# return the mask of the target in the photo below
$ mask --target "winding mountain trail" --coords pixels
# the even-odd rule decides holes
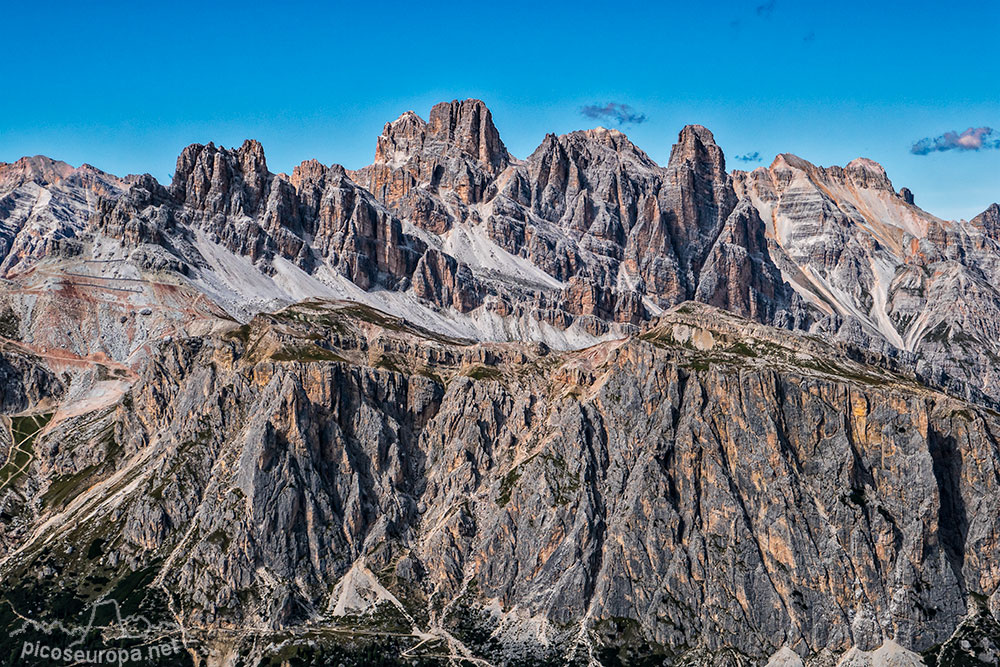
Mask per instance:
[[[51,419],[53,413],[48,413],[45,419],[40,419],[40,415],[36,414],[9,416],[3,416],[4,423],[10,437],[12,445],[5,463],[0,469],[0,492],[27,470],[34,458],[33,445],[39,435]],[[24,419],[31,418],[34,428],[30,433],[21,433],[22,437],[18,439],[13,423],[14,418]],[[18,453],[27,457],[22,464],[17,465],[16,461]]]

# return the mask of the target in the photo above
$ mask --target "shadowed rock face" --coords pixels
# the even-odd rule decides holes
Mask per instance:
[[[750,201],[744,198],[728,217],[703,267],[695,298],[699,301],[761,321],[774,321],[782,307],[793,301],[793,292],[769,258],[764,224]]]
[[[267,168],[262,146],[254,140],[247,140],[241,147],[233,151],[228,151],[210,144],[206,146],[195,144],[185,148],[178,159],[173,180],[173,189],[177,199],[192,208],[210,215],[217,214],[240,216],[252,216],[262,213],[271,179]]]
[[[721,150],[708,130],[694,125],[682,130],[667,167],[662,169],[618,131],[599,128],[561,136],[549,135],[529,158],[521,163],[510,158],[481,102],[467,101],[436,105],[427,124],[411,112],[388,124],[378,142],[375,163],[354,176],[403,219],[433,234],[444,234],[457,225],[484,226],[492,242],[514,255],[523,257],[559,281],[582,280],[601,292],[601,300],[641,304],[644,295],[661,308],[695,297],[702,267],[736,201]],[[612,321],[628,322],[648,317],[641,307],[609,310]],[[561,308],[574,315],[583,312],[571,291]],[[795,309],[795,302],[778,302],[774,310]],[[739,311],[755,317],[757,311]]]
[[[477,286],[471,272],[466,265],[460,265],[450,256],[430,248],[420,259],[413,277],[413,288],[416,295],[432,302],[452,307],[461,312],[471,311],[480,304]]]
[[[715,244],[723,225],[735,206],[736,199],[721,150],[715,145],[712,133],[700,126],[688,126],[681,132],[677,143],[672,149],[670,161],[667,166],[661,208],[665,213],[661,223],[650,223],[651,234],[642,236],[650,245],[637,251],[637,262],[651,271],[654,284],[670,283],[671,275],[658,270],[660,259],[669,246],[677,249],[679,267],[688,282],[683,298],[674,295],[667,303],[671,305],[690,298],[699,281],[699,275],[709,249]]]
[[[376,203],[369,193],[355,185],[338,164],[328,168],[313,160],[296,167],[291,177],[269,173],[260,144],[249,140],[236,150],[197,145],[188,146],[179,156],[173,184],[166,190],[150,183],[148,176],[140,179],[123,198],[101,202],[96,222],[105,233],[118,234],[129,245],[144,242],[165,245],[195,266],[205,262],[196,253],[184,252],[184,242],[174,242],[173,236],[189,237],[198,231],[235,254],[248,258],[265,272],[275,270],[269,265],[277,258],[285,259],[310,272],[323,263],[364,289],[396,286],[412,274],[423,248],[421,241],[404,236],[400,221]],[[167,229],[174,234],[158,238],[158,229]],[[155,219],[160,224],[147,224],[144,219]]]
[[[323,262],[339,267],[350,280],[365,290],[376,285],[395,286],[399,280],[409,277],[423,248],[419,241],[404,236],[400,222],[374,201],[370,194],[356,186],[338,164],[327,169],[314,161],[297,166],[290,181],[294,190],[291,197],[298,201],[298,219],[302,236],[313,240],[312,249]],[[282,224],[280,216],[275,217]]]
[[[468,213],[467,205],[482,202],[493,179],[509,165],[512,159],[501,140],[489,110],[480,100],[456,101],[434,105],[427,123],[411,111],[391,123],[387,123],[377,143],[374,164],[358,172],[357,180],[405,219],[412,219],[413,223],[437,233],[445,232],[458,216],[462,221]]]
[[[429,116],[428,133],[429,137],[454,146],[466,155],[475,160],[494,176],[500,173],[510,163],[511,158],[500,138],[499,133],[493,123],[491,114],[482,101],[469,99],[459,102],[441,103],[433,107]]]
[[[501,220],[488,220],[493,238],[512,252],[525,255],[555,277],[565,279],[574,274],[585,274],[614,289],[622,282],[634,285],[661,305],[672,305],[692,297],[708,247],[713,243],[736,202],[720,151],[707,130],[691,126],[682,131],[667,168],[662,169],[618,131],[600,128],[557,137],[550,134],[520,170],[509,177],[504,194],[512,203],[500,202]],[[510,210],[513,202],[531,211]],[[548,228],[535,222],[539,218],[549,222]],[[533,222],[534,234],[524,233]]]
[[[8,351],[0,357],[0,408],[5,414],[18,413],[42,402],[60,398],[67,388],[39,359],[23,352]]]

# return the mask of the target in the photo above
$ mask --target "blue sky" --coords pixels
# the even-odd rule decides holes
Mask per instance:
[[[582,106],[613,102],[628,105],[647,119],[620,128],[662,165],[682,125],[697,122],[712,129],[732,168],[757,166],[736,161],[734,155],[758,152],[766,166],[777,153],[789,151],[821,165],[843,164],[860,155],[882,162],[896,186],[913,189],[918,205],[943,218],[972,217],[1000,198],[1000,150],[909,152],[915,141],[973,127],[1000,127],[1000,59],[994,42],[1000,29],[1000,2],[805,2],[758,0],[747,2],[547,3],[531,2],[188,3],[7,3],[0,31],[7,67],[0,93],[0,162],[41,153],[77,165],[85,161],[117,174],[147,171],[165,182],[182,147],[194,142],[237,145],[250,136],[263,142],[271,171],[288,171],[308,157],[356,168],[371,162],[381,126],[410,108],[425,118],[435,101],[478,96],[487,102],[508,148],[519,158],[528,155],[548,132],[563,133],[601,123],[580,113]]]

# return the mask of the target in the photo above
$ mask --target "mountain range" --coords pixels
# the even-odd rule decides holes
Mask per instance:
[[[427,121],[410,111],[383,127],[372,164],[357,170],[306,160],[289,175],[269,172],[262,146],[251,139],[234,149],[196,144],[183,149],[169,186],[147,175],[121,177],[39,156],[0,164],[0,401],[7,427],[0,437],[0,620],[15,658],[24,637],[46,639],[107,599],[146,621],[142,641],[179,634],[194,665],[456,664],[913,665],[997,664],[1000,659],[1000,376],[1000,208],[996,203],[971,221],[945,221],[926,212],[871,159],[823,168],[789,153],[754,171],[730,171],[709,129],[684,126],[664,167],[612,128],[550,135],[524,160],[510,155],[483,101],[455,101],[434,106]]]

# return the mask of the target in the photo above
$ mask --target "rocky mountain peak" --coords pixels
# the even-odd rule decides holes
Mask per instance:
[[[983,233],[995,240],[1000,241],[1000,205],[994,203],[982,213],[972,219],[971,224],[975,227],[979,228]]]
[[[853,160],[843,167],[838,166],[820,167],[789,152],[778,155],[767,170],[780,181],[785,181],[793,176],[791,172],[804,172],[808,178],[818,182],[847,185],[862,189],[871,189],[887,191],[896,197],[896,192],[882,165],[871,159],[860,157]]]
[[[6,277],[29,266],[36,261],[51,254],[73,253],[78,246],[71,240],[86,229],[98,199],[103,196],[117,197],[127,185],[123,180],[88,165],[76,168],[64,162],[39,155],[30,157],[23,157],[12,163],[0,163],[0,276]]]
[[[456,147],[469,156],[479,161],[491,174],[496,175],[510,163],[510,156],[493,122],[491,113],[482,100],[469,99],[436,104],[431,110],[428,130],[432,136]]]
[[[261,144],[254,140],[246,140],[238,149],[232,150],[215,146],[211,141],[208,145],[192,144],[185,148],[178,157],[172,187],[176,197],[194,209],[209,213],[239,213],[250,215],[258,210],[264,201],[270,176]]]
[[[73,173],[74,169],[70,164],[41,155],[23,157],[12,163],[0,163],[0,184],[12,187],[28,182],[35,182],[41,184],[50,184],[55,183]]]
[[[798,170],[807,171],[814,168],[814,165],[796,155],[789,153],[782,153],[777,155],[768,169],[773,172],[784,170]]]
[[[390,162],[399,157],[409,156],[420,151],[423,147],[427,131],[427,122],[412,111],[407,111],[394,121],[386,123],[377,141],[375,159],[376,164]]]
[[[296,190],[300,190],[303,182],[316,181],[322,179],[325,175],[328,168],[316,159],[310,159],[302,162],[294,168],[290,180]]]
[[[588,139],[614,147],[616,147],[624,143],[632,147],[633,145],[624,133],[614,128],[610,129],[600,126],[586,130],[577,131],[569,134],[585,137]]]
[[[421,157],[423,153],[434,153],[436,157],[442,158],[453,149],[457,149],[459,155],[474,160],[487,172],[494,176],[504,169],[511,161],[509,153],[501,140],[489,110],[481,100],[469,99],[439,103],[432,108],[429,121],[425,121],[412,111],[407,111],[396,120],[386,124],[376,146],[375,164],[398,164],[408,160]]]
[[[244,183],[248,193],[250,201],[258,204],[262,203],[265,197],[270,176],[267,166],[262,145],[257,140],[247,139],[236,152],[239,161]]]
[[[690,124],[683,127],[679,134],[679,143],[684,143],[696,140],[702,143],[709,144],[715,144],[714,135],[708,128],[698,124]]]
[[[909,188],[904,187],[899,190],[899,195],[906,203],[910,205],[914,205],[915,201],[914,196],[912,192]]]
[[[88,163],[82,163],[80,167],[75,170],[80,173],[99,175],[103,175],[106,173],[94,166]]]
[[[857,171],[862,171],[875,174],[876,175],[885,175],[886,173],[885,169],[877,162],[868,158],[858,157],[848,163],[845,167],[846,170]]]
[[[235,151],[239,159],[242,167],[245,174],[252,172],[260,174],[267,174],[268,172],[263,148],[259,141],[248,139]]]
[[[494,179],[513,162],[494,125],[490,112],[482,101],[470,99],[437,104],[432,108],[429,122],[409,110],[395,121],[386,124],[377,143],[374,163],[351,173],[351,178],[375,195],[378,200],[401,217],[408,217],[417,226],[440,233],[468,215],[467,205],[481,202],[489,197]]]
[[[584,139],[590,143],[606,147],[623,156],[628,156],[639,159],[640,162],[646,163],[650,166],[656,166],[650,157],[631,141],[627,135],[616,129],[607,129],[603,127],[599,127],[574,133],[569,136],[575,136]]]
[[[718,174],[724,174],[726,170],[723,152],[716,144],[712,132],[700,125],[687,125],[680,131],[677,143],[673,146],[668,166],[675,167],[687,162],[709,165],[710,170]]]
[[[1000,205],[993,203],[982,213],[974,218],[973,222],[983,225],[987,224],[1000,225]]]
[[[886,190],[896,193],[883,166],[871,159],[859,157],[847,164],[844,171],[853,183],[859,187]]]
[[[580,156],[588,156],[585,162],[607,160],[615,162],[629,161],[644,169],[656,169],[657,165],[647,154],[631,142],[627,136],[618,130],[599,127],[592,129],[575,131],[559,136],[548,134],[531,158],[535,160],[539,156],[556,152],[562,152],[574,159]]]

